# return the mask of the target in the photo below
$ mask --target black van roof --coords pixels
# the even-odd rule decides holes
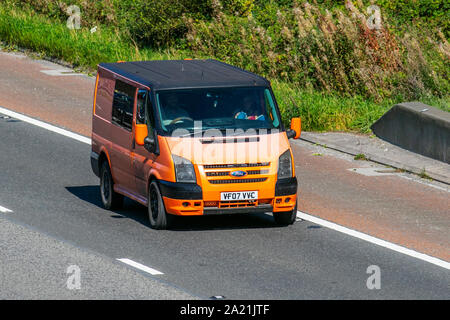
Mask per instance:
[[[112,63],[102,63],[98,66],[104,68],[143,85],[155,89],[173,89],[209,87],[253,86],[269,86],[269,81],[262,77],[234,66],[212,59],[206,60],[162,60]]]

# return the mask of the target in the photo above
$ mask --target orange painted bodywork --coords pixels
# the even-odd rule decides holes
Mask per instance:
[[[97,95],[97,91],[99,78],[99,74],[97,74],[96,78],[95,89],[94,93],[93,108],[93,114],[95,114],[96,101]]]
[[[217,207],[224,208],[220,205],[220,201],[189,200],[174,199],[163,197],[165,208],[167,212],[174,215],[187,216],[192,216],[203,215],[203,210],[205,206],[209,203],[213,202],[219,206]],[[295,208],[296,200],[297,202],[296,195],[289,196],[278,197],[271,199],[264,199],[264,203],[268,203],[272,205],[274,213],[291,211]],[[284,202],[288,198],[290,202]],[[261,201],[257,201],[256,204],[263,202]],[[281,202],[277,203],[277,200]]]
[[[183,200],[177,200],[165,198],[166,210],[170,213],[180,215],[199,215],[205,202],[215,202],[220,206],[220,192],[251,191],[258,191],[258,199],[264,199],[273,205],[275,212],[294,210],[297,195],[288,196],[291,202],[285,203],[285,197],[276,197],[283,200],[280,204],[275,204],[275,185],[277,181],[278,159],[281,154],[290,148],[285,132],[266,135],[259,135],[259,142],[227,143],[202,144],[199,138],[190,138],[164,137],[172,153],[190,160],[193,164],[195,169],[197,182],[202,188],[203,196],[200,207],[190,207],[186,208],[182,206]],[[209,181],[223,179],[239,181],[241,178],[235,178],[228,175],[215,178],[208,177],[207,173],[213,172],[220,173],[241,170],[250,170],[252,169],[262,170],[266,173],[244,177],[248,178],[262,178],[266,181],[260,182],[214,184]],[[212,169],[206,169],[204,165],[236,164],[265,163],[269,165],[253,168],[243,167]],[[261,148],[266,149],[268,145],[272,147],[267,150],[260,150]],[[295,177],[295,166],[293,166],[293,174]],[[239,138],[246,139],[241,135]]]
[[[199,200],[192,200],[174,199],[163,197],[165,208],[168,213],[176,215],[188,216],[195,215],[203,215],[203,201]],[[188,205],[182,205],[186,203]]]
[[[140,146],[144,145],[144,140],[148,135],[148,130],[147,125],[143,124],[136,124],[135,127],[135,138],[136,144],[140,145]]]
[[[92,150],[100,156],[103,152],[108,160],[115,185],[114,190],[147,206],[148,186],[153,179],[176,182],[175,170],[172,155],[177,155],[191,161],[194,167],[197,184],[201,187],[203,199],[197,200],[172,199],[164,196],[163,200],[168,213],[176,215],[203,215],[204,207],[226,208],[236,206],[253,206],[261,204],[272,204],[274,213],[293,210],[296,203],[296,194],[275,198],[275,186],[277,182],[278,160],[280,155],[289,150],[293,159],[292,153],[286,132],[232,137],[214,137],[208,138],[156,136],[159,148],[159,155],[152,154],[144,148],[143,141],[146,129],[136,123],[136,106],[137,90],[135,97],[132,130],[128,131],[119,128],[111,122],[112,104],[115,79],[119,79],[139,89],[151,89],[107,70],[99,67],[94,96],[93,117]],[[255,202],[231,204],[221,201],[221,192],[236,192],[238,191],[258,191],[258,198]],[[202,139],[235,139],[239,140],[232,143],[202,143]],[[245,177],[233,177],[230,172],[239,170],[248,172]],[[211,167],[225,164],[244,164],[233,168]],[[121,138],[121,145],[117,145],[117,134],[130,136],[129,140]],[[256,166],[246,167],[245,164],[260,164]],[[295,175],[295,167],[292,162],[293,177]],[[219,180],[229,180],[225,184]]]
[[[291,129],[295,131],[296,133],[294,139],[296,139],[300,138],[301,134],[301,118],[292,118],[291,121]]]
[[[273,207],[273,212],[282,212],[291,211],[294,209],[297,199],[296,195],[292,195],[288,196],[284,196],[276,197],[273,201],[272,203]],[[285,201],[288,199],[288,202]]]

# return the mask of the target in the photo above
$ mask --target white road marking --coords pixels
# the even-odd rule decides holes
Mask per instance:
[[[5,213],[12,213],[13,211],[7,208],[0,206],[0,212]]]
[[[415,251],[399,245],[394,244],[384,240],[365,234],[322,219],[302,212],[297,210],[297,217],[342,233],[352,236],[357,238],[392,250],[433,264],[444,268],[450,270],[450,263],[446,261]]]
[[[408,176],[404,173],[405,174],[399,174],[398,176],[402,178],[410,180],[433,188],[443,191],[450,192],[450,188],[448,187],[442,187],[426,181],[423,179],[419,177],[413,177],[415,176],[410,177]],[[443,182],[442,185],[444,185]]]
[[[397,171],[396,173],[394,169],[379,168],[368,167],[364,168],[351,168],[346,170],[353,172],[367,176],[382,176],[393,175],[397,175]]]
[[[86,137],[72,132],[38,120],[32,118],[16,112],[0,107],[0,113],[37,126],[48,130],[65,136],[87,144],[91,144],[91,138]]]
[[[411,177],[406,173],[397,172],[395,169],[376,167],[369,167],[365,168],[351,168],[346,170],[367,176],[385,176],[392,175],[425,185],[443,191],[450,192],[450,189],[447,187],[442,187],[426,181],[418,176],[413,176]],[[439,183],[436,180],[435,183]]]
[[[50,76],[67,76],[82,75],[78,73],[77,73],[72,70],[68,69],[57,69],[55,70],[43,70],[39,71]]]
[[[125,258],[120,258],[122,259],[117,259],[117,260],[134,267],[140,270],[148,273],[154,275],[161,275],[165,274],[157,270],[146,266],[129,259]]]

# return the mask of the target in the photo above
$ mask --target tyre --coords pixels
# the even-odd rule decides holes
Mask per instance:
[[[297,203],[292,211],[287,212],[283,212],[273,213],[273,215],[275,222],[279,225],[285,226],[293,224],[296,220],[297,212]]]
[[[148,194],[148,213],[150,224],[153,229],[159,230],[168,229],[172,225],[174,217],[166,212],[163,200],[160,192],[158,184],[156,181],[152,181],[149,187]]]
[[[114,184],[110,169],[108,164],[105,160],[101,165],[100,176],[100,191],[102,203],[105,209],[109,210],[116,209],[122,207],[123,203],[123,195],[119,194],[114,191]]]

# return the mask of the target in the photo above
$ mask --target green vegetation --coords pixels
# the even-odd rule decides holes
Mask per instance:
[[[422,179],[431,180],[433,179],[426,173],[425,167],[420,173],[419,175]]]
[[[358,154],[354,156],[354,160],[362,160],[366,161],[369,159],[363,154]]]
[[[99,62],[165,59],[214,58],[239,66],[265,76],[271,80],[285,123],[292,117],[301,116],[304,130],[324,131],[333,130],[369,132],[370,125],[395,103],[416,100],[449,111],[450,46],[447,41],[450,19],[447,1],[441,0],[392,1],[388,0],[376,1],[382,10],[381,30],[367,28],[367,21],[371,19],[366,9],[370,1],[352,1],[312,0],[311,4],[298,0],[208,0],[204,1],[192,0],[109,0],[97,1],[75,0],[6,0],[0,3],[0,39],[10,48],[20,47],[29,49],[48,57],[61,59],[92,73]],[[68,5],[77,4],[81,9],[81,30],[69,30],[66,26]],[[89,32],[92,27],[97,27],[94,33]]]

